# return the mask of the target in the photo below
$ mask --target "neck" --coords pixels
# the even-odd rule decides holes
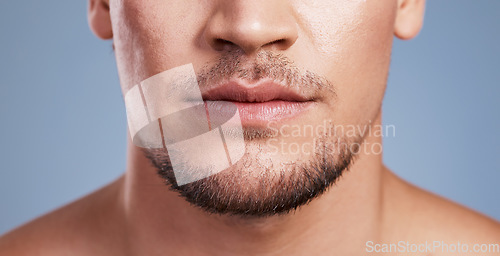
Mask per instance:
[[[263,218],[244,218],[236,216],[224,216],[209,214],[191,205],[168,188],[157,175],[155,170],[139,149],[131,145],[129,140],[128,167],[125,176],[121,183],[128,239],[131,252],[135,255],[150,255],[162,252],[175,252],[180,255],[257,255],[272,252],[287,255],[315,255],[331,251],[338,255],[344,255],[359,252],[367,241],[378,239],[382,212],[382,179],[384,171],[381,155],[361,153],[355,162],[328,191],[308,204],[289,214]],[[381,138],[368,135],[363,143],[381,143]]]

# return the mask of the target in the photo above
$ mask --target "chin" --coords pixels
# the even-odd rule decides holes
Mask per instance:
[[[292,156],[278,152],[272,152],[271,148],[257,142],[247,143],[247,149],[245,155],[237,162],[228,168],[216,174],[181,186],[177,185],[175,176],[168,158],[168,153],[162,149],[144,150],[145,154],[156,168],[160,177],[170,189],[182,196],[186,201],[208,213],[249,217],[264,217],[289,213],[317,198],[336,182],[355,160],[355,156],[348,151],[335,152],[326,146],[330,139],[324,138],[316,143],[317,152],[308,155],[298,154]],[[187,165],[185,169],[190,169]]]

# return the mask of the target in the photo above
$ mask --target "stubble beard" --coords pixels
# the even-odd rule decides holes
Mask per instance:
[[[224,171],[197,181],[178,186],[166,149],[143,149],[145,156],[150,159],[160,177],[170,189],[176,192],[188,202],[209,213],[235,215],[246,217],[262,217],[289,213],[317,198],[331,187],[352,164],[356,155],[352,153],[365,140],[360,134],[353,137],[318,135],[311,139],[315,141],[313,154],[306,155],[299,153],[291,160],[283,158],[279,153],[270,154],[269,149],[263,141],[275,137],[268,129],[255,129],[243,126],[246,148],[246,152],[242,159]],[[303,71],[294,66],[292,62],[282,55],[265,52],[259,55],[257,59],[251,61],[253,65],[243,65],[248,62],[239,52],[227,52],[213,67],[199,73],[198,78],[201,87],[216,83],[228,78],[233,77],[250,80],[265,78],[282,81],[289,86],[298,88],[306,94],[314,95],[329,94],[335,97],[334,87],[328,80],[309,71]],[[190,166],[183,166],[189,172]]]

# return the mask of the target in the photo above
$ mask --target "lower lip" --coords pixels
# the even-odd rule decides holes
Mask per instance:
[[[312,106],[314,102],[310,101],[304,102],[278,101],[269,101],[267,102],[252,103],[236,102],[232,102],[237,106],[242,125],[254,125],[265,124],[271,121],[277,122],[289,120],[293,118],[297,117],[307,111]]]

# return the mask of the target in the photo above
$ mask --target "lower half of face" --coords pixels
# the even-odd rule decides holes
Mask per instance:
[[[366,131],[378,118],[385,88],[390,57],[396,1],[301,1],[252,1],[231,1],[225,4],[220,1],[132,1],[124,0],[111,5],[115,46],[122,88],[125,94],[135,86],[155,75],[185,64],[192,64],[207,115],[213,117],[215,112],[208,111],[208,105],[223,106],[226,101],[237,107],[238,119],[209,128],[206,134],[213,133],[218,139],[184,145],[182,150],[168,150],[168,146],[161,148],[144,148],[143,152],[151,161],[167,184],[180,193],[188,201],[210,212],[257,216],[286,213],[314,199],[332,185],[357,158],[366,135]],[[208,175],[181,182],[179,176],[196,177],[196,173],[205,173],[214,166],[224,166]],[[220,158],[209,157],[212,152],[221,152]],[[238,147],[233,147],[239,140],[245,142]],[[162,136],[168,136],[169,130],[164,130]],[[218,162],[228,160],[227,166]],[[186,142],[193,137],[186,136]]]

